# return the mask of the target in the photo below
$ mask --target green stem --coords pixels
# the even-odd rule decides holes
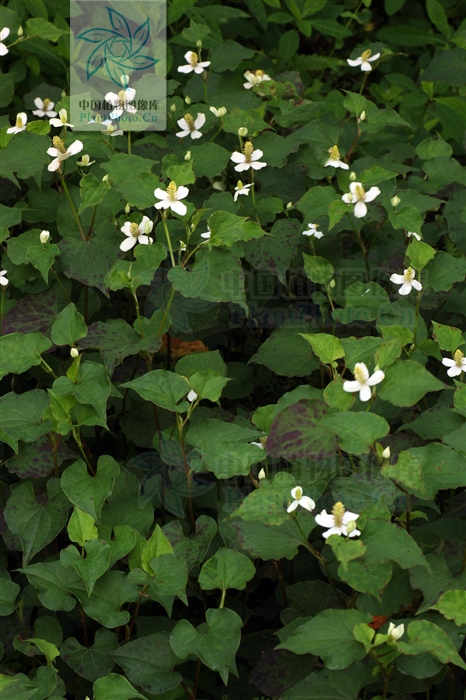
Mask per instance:
[[[135,291],[133,287],[131,286],[130,288],[132,296],[134,301],[137,319],[139,327],[139,329],[141,337],[144,337],[144,333],[141,320],[139,303],[136,292]]]
[[[172,267],[176,266],[170,235],[168,229],[166,218],[166,214],[165,211],[162,215],[162,221],[164,229],[166,236],[168,248],[169,250]]]
[[[363,253],[364,257],[367,276],[367,281],[370,281],[370,268],[367,254],[367,250],[365,246],[364,242],[361,236],[360,232],[358,232],[351,219],[348,211],[346,214],[351,227],[354,233]]]
[[[415,317],[414,333],[413,340],[413,345],[416,346],[417,342],[417,338],[418,320],[420,308],[420,304],[422,293],[422,291],[418,291],[416,302]]]
[[[50,269],[58,283],[62,290],[68,303],[72,302],[71,298],[63,284],[59,277],[59,276],[52,265]]]
[[[157,335],[159,338],[162,334],[163,328],[165,324],[169,311],[175,295],[175,290],[172,286],[167,302],[160,326],[158,330]]]
[[[57,376],[52,369],[45,361],[41,356],[41,363],[40,363],[43,368],[46,371],[53,376],[54,379],[57,379]]]
[[[2,325],[4,313],[4,300],[5,296],[6,286],[2,286],[2,292],[0,306],[0,337],[2,334]]]
[[[75,441],[88,468],[93,477],[95,475],[95,471],[90,463],[88,458],[83,448],[79,433],[79,429],[72,425],[72,434]]]
[[[127,132],[128,136],[127,135],[128,142],[128,154],[131,154],[131,132],[129,131]]]
[[[75,208],[65,181],[64,177],[60,171],[59,173],[60,179],[67,198],[72,212],[78,227],[82,240],[85,241],[86,239],[81,223]]]
[[[225,587],[222,591],[221,599],[220,602],[219,607],[220,609],[224,607],[225,600],[226,596],[226,591]]]

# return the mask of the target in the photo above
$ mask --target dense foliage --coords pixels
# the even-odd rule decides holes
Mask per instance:
[[[117,120],[102,133],[73,131],[69,124],[69,3],[50,0],[1,0],[1,272],[0,407],[2,505],[0,571],[1,657],[0,689],[3,700],[252,699],[256,697],[319,700],[461,700],[466,666],[459,653],[465,636],[465,425],[466,417],[464,303],[466,264],[464,150],[466,26],[463,0],[173,0],[168,2],[168,131],[115,135]]]

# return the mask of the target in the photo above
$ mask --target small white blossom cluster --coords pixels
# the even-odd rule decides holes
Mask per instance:
[[[325,509],[314,517],[317,524],[327,529],[323,534],[324,539],[334,534],[341,535],[348,537],[356,537],[362,533],[356,528],[355,523],[360,515],[346,510],[341,502],[336,502],[330,514],[327,513]],[[302,487],[298,486],[291,490],[291,495],[294,500],[290,504],[287,509],[287,513],[292,513],[299,506],[311,512],[315,509],[316,503],[309,497],[304,495]]]

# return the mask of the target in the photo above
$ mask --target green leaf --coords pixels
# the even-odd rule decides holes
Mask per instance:
[[[280,376],[300,377],[309,375],[313,370],[318,368],[318,363],[314,358],[309,345],[303,337],[301,332],[304,328],[297,326],[291,326],[274,330],[254,355],[250,358],[249,363],[253,362],[264,365]]]
[[[144,399],[170,411],[179,413],[187,410],[189,403],[181,400],[189,393],[190,387],[186,380],[181,376],[175,373],[164,370],[154,370],[135,380],[120,385],[121,388],[131,388]]]
[[[447,633],[442,629],[430,621],[424,620],[415,620],[409,624],[407,630],[408,642],[398,642],[398,649],[402,654],[409,655],[416,655],[425,652],[430,653],[440,660],[443,664],[452,663],[466,670],[466,664],[461,658],[457,652],[453,643]]]
[[[213,245],[225,245],[230,247],[236,242],[240,240],[248,241],[253,239],[262,237],[266,234],[257,223],[224,211],[219,211],[214,213],[209,217],[208,224],[211,231],[211,241]]]
[[[400,452],[397,462],[393,465],[385,465],[382,469],[382,473],[385,477],[394,479],[402,485],[408,492],[425,499],[434,499],[438,491],[442,489],[455,488],[466,485],[466,478],[457,452],[449,447],[436,443],[431,443],[423,447],[413,448]]]
[[[341,449],[349,453],[358,455],[368,453],[374,445],[375,441],[385,437],[390,431],[390,426],[384,418],[375,414],[364,412],[341,412],[332,416],[327,415],[321,422],[339,436],[339,442]]]
[[[274,418],[267,441],[266,450],[268,455],[275,457],[283,457],[287,459],[298,459],[307,458],[320,460],[333,455],[337,447],[335,434],[326,427],[322,420],[327,412],[327,407],[323,400],[317,399],[303,399],[285,408]]]
[[[443,81],[449,85],[458,86],[463,85],[466,81],[466,49],[456,48],[436,53],[432,60],[427,67],[421,74],[421,80],[429,82],[436,81]]]
[[[342,411],[347,411],[353,404],[355,400],[355,396],[352,394],[343,390],[343,381],[339,374],[337,377],[324,388],[323,396],[325,403],[330,407],[336,408]]]
[[[87,541],[98,538],[98,532],[96,527],[94,518],[83,510],[74,506],[73,512],[70,518],[67,529],[69,538],[72,542],[76,542],[82,548]]]
[[[321,333],[319,334],[300,334],[311,346],[314,352],[321,361],[326,364],[330,364],[335,360],[345,356],[345,351],[340,340],[334,336],[329,334]]]
[[[255,567],[249,558],[239,552],[224,547],[217,550],[214,556],[207,560],[202,567],[198,580],[199,584],[203,590],[211,590],[217,588],[224,591],[230,588],[234,588],[238,590],[244,590],[248,581],[254,577],[255,573]]]
[[[47,483],[47,493],[48,499],[46,503],[38,502],[31,482],[23,482],[14,489],[9,498],[4,512],[6,522],[10,531],[20,539],[23,553],[23,566],[27,565],[30,560],[59,534],[67,522],[69,505],[65,495],[61,492],[58,479],[51,478]]]
[[[398,359],[394,364],[386,368],[385,378],[380,385],[378,393],[380,398],[396,406],[400,406],[407,407],[416,404],[427,392],[434,391],[439,391],[444,388],[444,384],[427,371],[421,364],[412,360],[402,360]]]
[[[67,611],[71,611],[74,607],[76,603],[76,599],[71,595],[71,590],[82,583],[74,569],[64,569],[60,561],[33,564],[19,570],[26,575],[30,583],[34,586],[38,597],[43,606],[48,609],[54,611],[62,610]]]
[[[22,131],[13,138],[2,152],[2,167],[5,171],[16,172],[19,178],[24,179],[34,176],[40,179],[43,168],[50,163],[50,157],[47,153],[50,141],[38,135],[26,131]]]
[[[118,246],[94,235],[88,241],[65,236],[60,243],[61,259],[63,271],[67,277],[77,280],[87,286],[95,287],[108,297],[108,290],[105,283],[105,277],[118,256]]]
[[[152,578],[150,580],[150,586],[158,595],[163,597],[170,596],[178,596],[187,606],[186,588],[188,577],[188,571],[186,563],[182,558],[174,554],[167,553],[158,556],[150,562]]]
[[[60,648],[61,656],[68,666],[85,679],[92,682],[111,672],[115,664],[114,660],[108,654],[118,648],[118,640],[116,635],[108,630],[102,628],[96,630],[93,647],[88,648],[83,646],[73,637],[68,637],[63,643]]]
[[[277,276],[280,281],[284,284],[286,283],[286,272],[290,265],[291,261],[296,254],[298,246],[301,242],[301,232],[296,221],[285,219],[278,219],[273,225],[269,236],[263,236],[259,239],[250,241],[243,246],[246,260],[255,268],[261,270],[268,270]]]
[[[324,700],[353,700],[358,697],[362,688],[373,680],[365,665],[356,663],[342,671],[325,669],[313,672],[304,679],[286,690],[281,696],[282,700]],[[392,3],[396,0],[388,0]]]
[[[50,269],[56,256],[60,255],[60,249],[54,243],[45,246],[41,245],[33,245],[28,248],[26,254],[27,259],[36,269],[40,271],[44,279],[48,284],[48,277]]]
[[[122,571],[110,570],[97,580],[90,598],[86,590],[73,588],[73,592],[78,598],[85,613],[90,617],[105,627],[114,628],[126,624],[130,618],[130,613],[126,610],[120,610],[124,604],[130,602],[136,602],[139,598],[137,586],[129,581],[128,577]]]
[[[21,639],[21,644],[30,645],[36,646],[40,653],[46,656],[47,665],[52,665],[54,659],[60,656],[60,652],[55,645],[49,642],[44,639],[36,638],[29,639]],[[21,651],[23,649],[18,649]]]
[[[447,142],[440,138],[429,137],[418,144],[416,148],[416,155],[423,160],[439,157],[444,157],[449,158],[452,154],[452,148]]]
[[[109,181],[113,188],[122,194],[131,207],[135,207],[139,209],[143,209],[154,206],[154,190],[161,185],[158,176],[152,173],[152,169],[156,161],[125,153],[116,153],[109,158],[107,162],[102,163],[101,166],[109,175]]]
[[[27,19],[25,33],[33,36],[37,36],[42,39],[49,40],[56,43],[62,35],[68,33],[68,30],[60,29],[53,24],[39,17]]]
[[[310,256],[304,253],[303,252],[304,269],[307,276],[314,282],[320,284],[327,284],[333,276],[334,272],[333,266],[325,259],[319,256]]]
[[[54,381],[52,389],[53,393],[59,397],[74,396],[80,404],[92,406],[95,411],[98,415],[97,420],[93,424],[99,423],[106,428],[106,409],[107,401],[111,393],[112,389],[106,370],[101,364],[87,361],[80,363],[77,375],[74,381],[67,377],[60,377]]]
[[[94,207],[101,203],[107,193],[111,188],[110,182],[106,181],[98,180],[95,176],[89,173],[82,178],[80,184],[81,203],[78,210],[78,215],[80,215],[83,211],[89,207]]]
[[[61,480],[61,486],[64,492],[73,504],[87,513],[96,521],[100,523],[100,514],[105,499],[112,494],[115,481],[120,472],[120,468],[117,462],[111,457],[103,454],[97,461],[97,471],[95,476],[89,476],[84,460],[78,460],[64,470]]]
[[[218,401],[222,393],[223,389],[231,379],[222,376],[214,370],[207,370],[195,373],[190,378],[190,385],[197,394],[200,399],[207,399],[213,402]]]
[[[40,333],[11,333],[0,338],[0,379],[10,373],[20,374],[35,366],[40,365],[42,360],[41,355],[52,346],[51,341]]]
[[[195,262],[190,272],[178,266],[171,268],[168,273],[168,278],[175,290],[180,292],[185,298],[198,298],[215,302],[232,302],[237,304],[247,311],[247,307],[244,286],[244,272],[238,258],[229,251],[214,248],[210,251],[206,247],[197,253]]]
[[[388,294],[381,286],[374,282],[354,282],[345,289],[345,308],[333,310],[333,318],[338,322],[348,324],[357,321],[369,321],[374,320],[386,312],[390,305]]]
[[[8,578],[3,578],[2,576],[0,587],[0,617],[8,616],[15,611],[16,600],[21,589],[19,585]]]
[[[426,0],[426,9],[430,20],[445,37],[446,39],[450,38],[452,31],[451,27],[449,26],[447,16],[443,7],[439,0]]]
[[[0,428],[2,439],[8,442],[17,453],[17,441],[33,442],[50,430],[52,426],[52,421],[43,419],[44,413],[49,404],[48,394],[44,390],[35,389],[21,394],[9,393],[0,398]]]
[[[193,171],[194,162],[191,160],[187,162],[183,161],[182,163],[175,162],[166,169],[166,176],[172,181],[176,182],[177,186],[192,184],[196,181],[196,177]],[[174,159],[177,157],[169,155],[164,157],[164,166],[167,159]]]
[[[59,346],[64,345],[73,346],[77,340],[81,339],[87,335],[87,327],[82,316],[77,310],[74,304],[70,303],[57,315],[56,319],[51,328],[51,338],[53,343]]]
[[[194,146],[191,148],[192,158],[192,165],[196,178],[204,177],[214,177],[220,175],[228,165],[231,155],[230,151],[214,143],[207,143],[200,146]]]
[[[290,494],[292,489],[296,484],[294,477],[286,473],[278,473],[271,484],[267,479],[261,482],[260,488],[250,493],[243,501],[238,509],[234,511],[230,517],[234,518],[238,517],[247,522],[254,521],[262,522],[267,525],[281,525],[289,520],[289,515],[286,510],[286,506],[290,504],[291,500]]]
[[[83,558],[75,546],[71,545],[61,550],[60,555],[60,560],[64,568],[73,567],[84,582],[89,597],[90,596],[98,579],[105,574],[110,565],[111,549],[110,545],[99,539],[91,539],[84,544],[85,557]]]
[[[152,576],[153,574],[150,563],[153,559],[166,554],[173,554],[173,548],[169,541],[158,524],[156,526],[151,536],[144,546],[141,553],[141,565],[145,572]]]
[[[331,547],[334,554],[341,564],[344,571],[348,571],[348,563],[353,560],[359,558],[365,554],[366,547],[360,539],[352,539],[344,538],[338,535],[331,535],[325,542]]]
[[[321,657],[327,668],[336,670],[346,668],[355,661],[362,660],[366,654],[365,647],[354,639],[353,629],[356,624],[371,622],[372,618],[368,613],[355,610],[324,610],[309,621],[297,627],[285,641],[278,645],[277,649],[287,649],[297,654],[312,653]]]
[[[137,698],[142,700],[146,700],[145,696],[139,693],[124,676],[111,673],[96,680],[93,685],[94,696],[95,700],[133,700]]]
[[[240,643],[241,636],[240,631],[243,623],[240,617],[233,611],[227,608],[207,609],[206,614],[206,622],[195,629],[188,620],[179,620],[170,636],[170,644],[175,654],[182,659],[194,653],[211,670],[218,671],[224,683],[228,682],[229,671]]]
[[[412,266],[417,270],[422,270],[435,255],[436,251],[426,243],[413,239],[406,250],[406,254],[410,259]]]
[[[463,281],[466,273],[466,259],[462,258],[456,258],[443,251],[438,251],[433,260],[428,265],[426,269],[428,285],[437,291],[450,291],[454,283]]]
[[[362,95],[345,90],[346,96],[343,102],[343,105],[351,114],[359,116],[366,108],[367,101],[366,98]]]
[[[113,651],[112,656],[123,669],[129,680],[141,687],[150,694],[161,695],[180,685],[182,678],[181,674],[173,671],[173,667],[180,661],[171,649],[168,636],[164,633],[156,633],[136,639]]]
[[[419,211],[414,206],[408,205],[399,210],[390,211],[389,218],[390,222],[395,229],[403,228],[410,232],[415,232],[419,234],[421,233],[422,219]]]
[[[175,372],[180,375],[188,377],[189,380],[193,374],[209,370],[213,370],[222,376],[226,376],[227,372],[227,368],[223,359],[219,351],[214,349],[214,351],[194,353],[181,358],[177,362],[175,368]]]
[[[210,68],[218,73],[222,73],[225,71],[232,71],[236,69],[240,62],[247,59],[251,59],[254,55],[255,51],[247,48],[229,38],[211,49],[209,56],[212,64]]]
[[[466,591],[462,590],[450,590],[443,594],[435,605],[431,606],[431,609],[437,610],[446,618],[454,621],[456,625],[461,626],[466,625]]]

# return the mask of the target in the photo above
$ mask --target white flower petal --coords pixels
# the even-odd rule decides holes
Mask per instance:
[[[236,165],[234,169],[238,172],[240,172],[248,170],[251,167],[251,163],[241,162],[237,165]]]
[[[154,191],[154,196],[158,198],[159,199],[165,200],[167,197],[166,191],[161,189],[162,188],[156,188]]]
[[[68,147],[67,152],[70,155],[74,155],[78,153],[82,150],[83,150],[83,144],[80,140],[76,140]]]
[[[350,533],[346,535],[351,538],[351,537],[355,537],[360,535],[361,533],[362,532],[357,529],[355,529]]]
[[[259,149],[255,149],[252,153],[251,158],[253,160],[259,160],[263,155],[263,151]]]
[[[190,135],[191,131],[188,129],[176,133],[175,135],[180,138],[185,138],[185,137]]]
[[[52,172],[57,170],[60,166],[60,160],[57,158],[55,158],[48,166],[48,170]]]
[[[390,280],[396,284],[403,284],[405,280],[403,275],[395,274],[395,273],[391,275]]]
[[[182,65],[184,66],[179,66],[177,69],[177,71],[182,73],[187,74],[193,71],[195,69],[190,65]]]
[[[254,170],[258,170],[264,167],[266,167],[267,164],[262,162],[260,162],[254,161],[256,162],[251,162],[250,167]],[[238,166],[235,168],[238,169]]]
[[[455,360],[448,358],[443,358],[442,360],[442,364],[445,366],[450,367],[454,367],[456,364]]]
[[[421,291],[422,289],[422,284],[418,281],[414,279],[411,281],[411,285],[418,291]]]
[[[306,496],[302,496],[299,500],[299,505],[304,508],[310,511],[314,510],[315,506],[315,503],[310,497]]]
[[[371,389],[369,385],[366,384],[361,386],[359,394],[360,401],[365,402],[370,400],[372,394]]]
[[[372,62],[376,60],[380,57],[381,54],[379,53],[377,53],[375,54],[369,58],[368,57],[368,61]]]
[[[191,137],[192,140],[197,139],[201,137],[202,137],[202,133],[199,131],[195,130],[190,133]]]
[[[351,204],[353,199],[353,198],[352,194],[348,193],[347,193],[342,196],[342,198],[343,202],[347,204]]]
[[[131,222],[125,222],[125,223],[120,229],[126,236],[130,236],[132,235],[131,230]]]
[[[363,61],[361,57],[359,57],[353,60],[351,59],[347,59],[347,62],[350,66],[355,67],[361,65]]]
[[[243,163],[246,161],[246,157],[241,153],[236,151],[231,155],[230,160],[231,160],[235,163]]]
[[[356,392],[360,390],[361,386],[360,382],[356,380],[352,381],[344,381],[343,386],[343,390],[350,393]]]
[[[199,113],[194,121],[194,125],[196,129],[199,129],[205,124],[206,118],[205,114],[201,113]]]
[[[4,27],[0,32],[0,41],[2,41],[6,39],[9,35],[10,34],[10,30],[8,27]]]
[[[377,187],[371,187],[365,194],[365,202],[370,202],[374,200],[380,193],[380,189]]]
[[[377,370],[367,381],[368,386],[374,386],[382,382],[385,377],[385,373],[381,370]]]
[[[328,514],[325,509],[319,514],[315,515],[315,520],[317,524],[323,527],[332,527],[334,524],[334,517],[332,514]]]
[[[170,206],[171,210],[181,216],[185,215],[187,211],[187,207],[186,206],[183,202],[175,201],[174,202],[170,202]]]
[[[290,513],[295,510],[298,506],[299,505],[297,500],[294,500],[287,509],[287,512]]]
[[[323,538],[326,539],[330,536],[334,534],[341,535],[343,534],[342,528],[337,526],[333,526],[335,527],[332,527],[328,530],[326,532],[322,533]]]
[[[183,130],[188,130],[189,132],[189,125],[185,118],[180,118],[177,122],[178,126]]]
[[[362,201],[358,201],[355,205],[354,210],[354,216],[357,218],[363,218],[367,213],[367,208],[366,204]]]
[[[126,252],[135,246],[137,240],[134,236],[130,236],[122,241],[120,245],[120,249],[125,252]]]
[[[453,366],[447,371],[447,375],[451,377],[454,377],[460,375],[463,370],[459,367],[458,367],[455,362],[455,366]]]
[[[405,281],[398,291],[399,294],[404,296],[409,294],[411,291],[412,287],[412,283],[408,282]]]
[[[180,186],[177,190],[177,198],[178,200],[183,199],[189,195],[189,190],[188,188],[184,186]]]
[[[368,61],[363,61],[361,64],[361,71],[368,72],[372,70],[372,67]]]

